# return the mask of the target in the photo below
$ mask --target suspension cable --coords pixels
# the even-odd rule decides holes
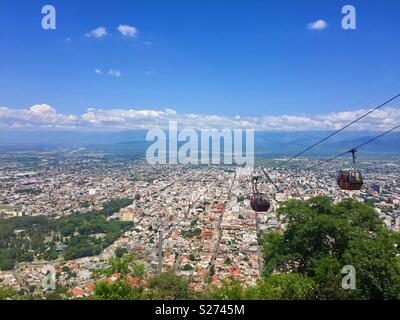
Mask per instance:
[[[275,169],[279,168],[283,166],[308,151],[337,134],[369,115],[379,109],[386,105],[392,101],[400,97],[400,93],[386,101],[380,105],[372,109],[368,112],[349,123],[343,127],[330,134],[326,137],[320,140],[307,148],[284,161],[280,164],[273,169]]]
[[[400,124],[393,128],[378,135],[379,136],[374,137],[350,150],[343,152],[335,156],[321,162],[316,165],[307,168],[308,170],[313,169],[313,168],[334,160],[347,154],[357,150],[374,141],[391,132],[395,131],[395,130],[400,128]]]

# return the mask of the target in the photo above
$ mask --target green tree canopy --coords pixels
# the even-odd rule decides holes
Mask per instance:
[[[148,287],[150,290],[150,295],[152,299],[167,299],[176,300],[189,299],[190,297],[188,285],[187,281],[175,274],[171,272],[165,272],[160,274],[152,276],[148,281]]]
[[[311,278],[318,283],[316,298],[323,299],[338,299],[351,297],[358,299],[395,299],[397,294],[400,290],[400,271],[397,261],[396,255],[398,251],[399,236],[386,229],[375,210],[371,207],[361,202],[347,199],[335,204],[327,197],[316,197],[304,202],[293,200],[287,202],[278,210],[278,214],[287,223],[287,227],[283,235],[268,234],[264,239],[265,275],[269,276],[275,272],[294,272]],[[344,291],[341,287],[341,269],[347,265],[353,265],[356,271],[356,290]]]

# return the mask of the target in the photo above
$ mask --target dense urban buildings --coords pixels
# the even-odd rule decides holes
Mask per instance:
[[[58,284],[69,289],[72,297],[89,296],[93,293],[94,282],[102,277],[98,271],[107,267],[108,259],[114,255],[117,249],[135,253],[144,266],[145,274],[144,280],[149,276],[161,271],[172,271],[188,279],[192,289],[200,292],[211,284],[217,284],[231,276],[248,285],[255,285],[263,269],[263,259],[259,236],[272,230],[280,232],[286,228],[275,212],[283,201],[294,199],[305,200],[318,195],[327,195],[337,202],[348,197],[373,205],[388,228],[400,232],[400,163],[393,161],[371,160],[360,161],[366,182],[360,192],[346,192],[339,189],[336,184],[337,170],[345,164],[339,161],[315,167],[319,160],[298,159],[289,168],[273,170],[271,166],[265,165],[265,175],[258,166],[253,170],[248,168],[228,166],[150,165],[144,161],[108,157],[103,153],[80,149],[58,152],[39,152],[35,164],[27,163],[28,154],[20,154],[14,162],[4,161],[0,162],[0,219],[4,221],[13,217],[45,216],[50,219],[61,220],[77,212],[88,215],[92,212],[104,210],[104,204],[113,199],[131,199],[107,215],[107,222],[123,221],[132,223],[106,246],[97,252],[74,259],[65,259],[64,254],[68,247],[64,238],[57,233],[46,234],[45,242],[57,252],[53,259],[45,259],[33,251],[31,260],[16,263],[10,270],[0,271],[0,284],[41,293],[43,289],[43,278],[51,267],[56,271]],[[252,178],[255,174],[261,177],[259,189],[271,198],[271,209],[266,213],[255,213],[249,206],[252,190]],[[25,229],[13,229],[16,239],[23,239]],[[97,232],[89,237],[103,238],[108,234]],[[114,274],[107,280],[112,281],[118,278],[120,274]]]

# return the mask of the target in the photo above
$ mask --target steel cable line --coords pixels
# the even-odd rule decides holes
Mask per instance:
[[[397,129],[400,129],[400,124],[398,124],[398,125],[389,130],[386,131],[368,140],[349,150],[341,153],[310,167],[305,168],[306,170],[310,170],[320,166],[343,156],[349,153],[350,153],[354,152],[368,144],[380,138],[385,135],[394,131]],[[291,172],[289,169],[284,168],[292,178],[296,178],[295,177]],[[299,195],[300,195],[299,190],[298,192],[297,187],[295,187],[295,188]],[[262,170],[265,175],[266,173],[263,168]],[[302,199],[304,198],[300,196]]]
[[[326,137],[320,140],[309,147],[293,156],[287,160],[283,162],[274,168],[274,170],[279,168],[313,148],[337,134],[374,112],[394,100],[400,97],[400,93],[399,93],[378,106],[372,109],[368,112],[359,117],[343,127],[330,134]],[[348,153],[353,153],[353,160],[354,158],[354,152],[358,149],[373,141],[374,141],[387,134],[399,128],[400,128],[400,125],[397,126],[367,141],[348,151],[339,154],[333,157],[318,164],[318,166],[328,162],[345,155]],[[278,189],[275,183],[271,180],[269,176],[265,170],[265,168],[262,168],[262,172],[273,185],[277,189]],[[293,174],[288,170],[286,170],[290,176],[294,178]],[[317,166],[313,166],[306,169],[311,169]],[[300,194],[296,186],[296,190],[300,196]]]
[[[366,113],[349,123],[343,127],[330,134],[326,137],[320,140],[307,148],[291,157],[287,160],[284,161],[280,164],[273,169],[275,169],[279,168],[283,166],[301,155],[315,147],[337,134],[349,127],[355,123],[366,117],[372,113],[386,105],[392,101],[400,97],[400,93],[393,97]]]
[[[269,182],[273,184],[276,190],[279,191],[281,190],[271,178],[267,172],[266,173],[266,168],[263,168],[261,169],[264,174]],[[289,170],[285,168],[286,172],[293,178],[295,178],[295,177]],[[294,187],[299,196],[302,198],[301,194],[296,186],[294,184]]]
[[[395,131],[395,130],[400,128],[400,124],[391,129],[382,133],[375,137],[370,139],[363,143],[355,147],[350,150],[343,152],[333,157],[328,159],[321,162],[316,165],[315,165],[308,168],[306,169],[309,170],[326,163],[332,161],[345,155],[352,152],[352,151],[357,150],[370,143],[374,141],[391,132]]]
[[[265,168],[261,168],[261,170],[267,179],[269,183],[273,184],[273,185],[277,191],[280,191],[280,189],[271,178],[265,170]]]

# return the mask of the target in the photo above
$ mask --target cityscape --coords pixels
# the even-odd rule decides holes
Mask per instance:
[[[54,0],[42,1],[0,0],[0,305],[29,300],[36,306],[51,305],[47,301],[95,306],[96,311],[117,310],[105,301],[128,301],[129,315],[141,310],[154,318],[180,318],[219,315],[253,318],[270,312],[269,302],[307,301],[325,307],[321,301],[355,301],[400,300],[400,68],[399,59],[400,1],[354,0],[345,3],[337,0],[234,0],[169,1],[157,0]],[[54,317],[65,310],[77,316],[77,309],[65,307],[48,314]],[[280,315],[299,309],[277,304]]]
[[[339,189],[336,182],[337,168],[344,165],[343,160],[327,164],[317,169],[307,169],[320,161],[305,158],[295,161],[295,167],[275,170],[271,167],[253,169],[239,166],[150,165],[142,160],[111,160],[102,154],[80,148],[56,153],[39,153],[40,164],[34,168],[26,164],[26,158],[21,153],[14,163],[2,161],[0,168],[0,221],[20,217],[34,217],[43,216],[56,220],[79,212],[83,214],[102,210],[106,201],[128,199],[107,216],[107,221],[131,222],[132,226],[117,236],[113,242],[99,252],[72,259],[63,259],[63,254],[68,248],[68,237],[61,237],[50,230],[43,234],[45,249],[58,252],[52,261],[33,251],[32,258],[27,261],[16,260],[14,265],[9,268],[2,263],[2,268],[9,269],[0,271],[0,283],[11,287],[17,291],[26,290],[31,293],[43,294],[42,281],[50,267],[55,269],[59,284],[64,287],[71,298],[89,297],[94,294],[95,283],[103,278],[98,271],[107,267],[109,258],[114,256],[118,250],[135,253],[139,262],[143,264],[145,272],[143,279],[130,278],[133,283],[140,282],[146,283],[146,278],[163,271],[174,272],[188,280],[190,288],[197,292],[202,292],[210,285],[218,285],[231,276],[247,285],[256,285],[263,272],[263,253],[260,237],[271,231],[282,233],[285,229],[285,223],[277,216],[277,211],[283,202],[293,199],[304,201],[317,196],[329,196],[335,203],[349,197],[373,205],[387,228],[396,232],[400,232],[400,165],[397,161],[365,160],[359,164],[364,168],[365,184],[361,191],[344,191]],[[253,175],[259,175],[261,179],[258,188],[272,200],[269,212],[255,212],[250,208]],[[12,230],[16,237],[24,238],[25,228]],[[118,272],[107,278],[111,282],[121,277]],[[104,233],[92,233],[89,237],[105,237]]]

